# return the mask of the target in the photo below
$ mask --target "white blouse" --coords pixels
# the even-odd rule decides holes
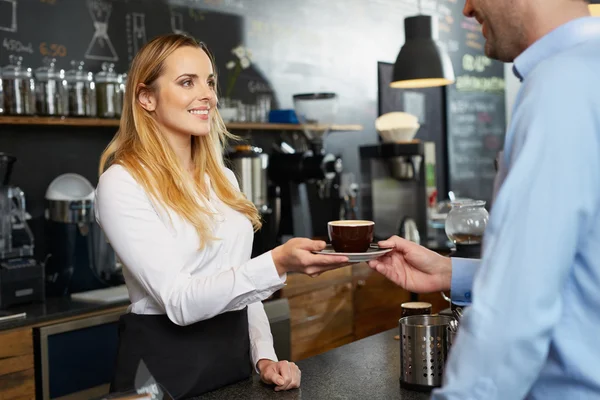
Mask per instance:
[[[172,211],[166,213],[163,208],[155,207],[144,190],[124,167],[114,164],[101,175],[96,191],[96,218],[124,267],[123,271],[131,303],[128,311],[138,314],[166,314],[173,323],[180,325],[188,325],[228,311],[239,310],[248,306],[249,333],[253,365],[263,358],[278,361],[274,349],[269,323],[261,301],[285,285],[286,275],[278,276],[270,251],[250,260],[253,240],[253,231],[251,223],[245,216],[222,203],[211,189],[209,206],[217,213],[213,235],[221,240],[208,242],[203,250],[199,250],[198,236],[193,226]],[[240,190],[232,170],[227,169],[226,174],[232,183]]]

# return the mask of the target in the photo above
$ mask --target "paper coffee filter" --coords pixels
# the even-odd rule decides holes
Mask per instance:
[[[417,128],[420,126],[418,122],[418,118],[414,115],[404,112],[392,112],[381,115],[377,118],[375,122],[376,129],[379,131],[385,131],[392,130],[400,128]]]

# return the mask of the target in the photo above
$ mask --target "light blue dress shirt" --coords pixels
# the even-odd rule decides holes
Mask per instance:
[[[453,260],[452,293],[457,301],[472,302],[465,313],[445,371],[445,385],[432,393],[433,399],[461,399],[509,400],[528,399],[561,400],[600,399],[600,18],[587,17],[572,21],[554,30],[533,44],[514,61],[516,72],[522,82],[505,142],[503,160],[507,172],[496,197],[484,239],[483,257],[478,269],[475,261]],[[476,270],[475,277],[470,297],[470,279]]]

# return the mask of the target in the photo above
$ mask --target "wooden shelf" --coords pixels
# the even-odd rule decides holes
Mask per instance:
[[[75,126],[84,126],[91,127],[95,126],[106,127],[119,127],[119,120],[115,119],[87,118],[65,117],[64,118],[58,117],[25,116],[24,116],[0,116],[0,125],[52,125]]]
[[[0,116],[0,125],[54,125],[73,126],[96,127],[119,127],[119,119],[86,118],[62,117],[20,116]],[[267,130],[290,131],[302,131],[303,127],[299,124],[252,123],[239,123],[235,122],[226,124],[229,130]],[[331,131],[359,131],[364,128],[360,125],[331,125]],[[320,125],[310,126],[310,130],[325,130],[328,126]]]
[[[288,124],[266,123],[240,123],[235,122],[227,124],[228,129],[235,130],[273,130],[296,131],[303,131],[303,126],[299,124]],[[331,131],[360,131],[364,128],[360,125],[343,125],[335,124],[330,126],[322,125],[311,125],[307,126],[309,129],[317,131],[323,131],[330,127]]]

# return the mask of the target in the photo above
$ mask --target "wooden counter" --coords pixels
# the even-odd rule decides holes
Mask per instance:
[[[319,354],[342,345],[397,327],[401,312],[401,304],[411,300],[411,293],[399,287],[368,267],[364,262],[325,273],[313,279],[305,275],[289,274],[287,284],[282,290],[282,296],[288,299],[290,307],[292,360],[296,361]],[[437,313],[448,306],[440,294],[420,295],[418,300],[429,301],[433,306],[433,312]]]

